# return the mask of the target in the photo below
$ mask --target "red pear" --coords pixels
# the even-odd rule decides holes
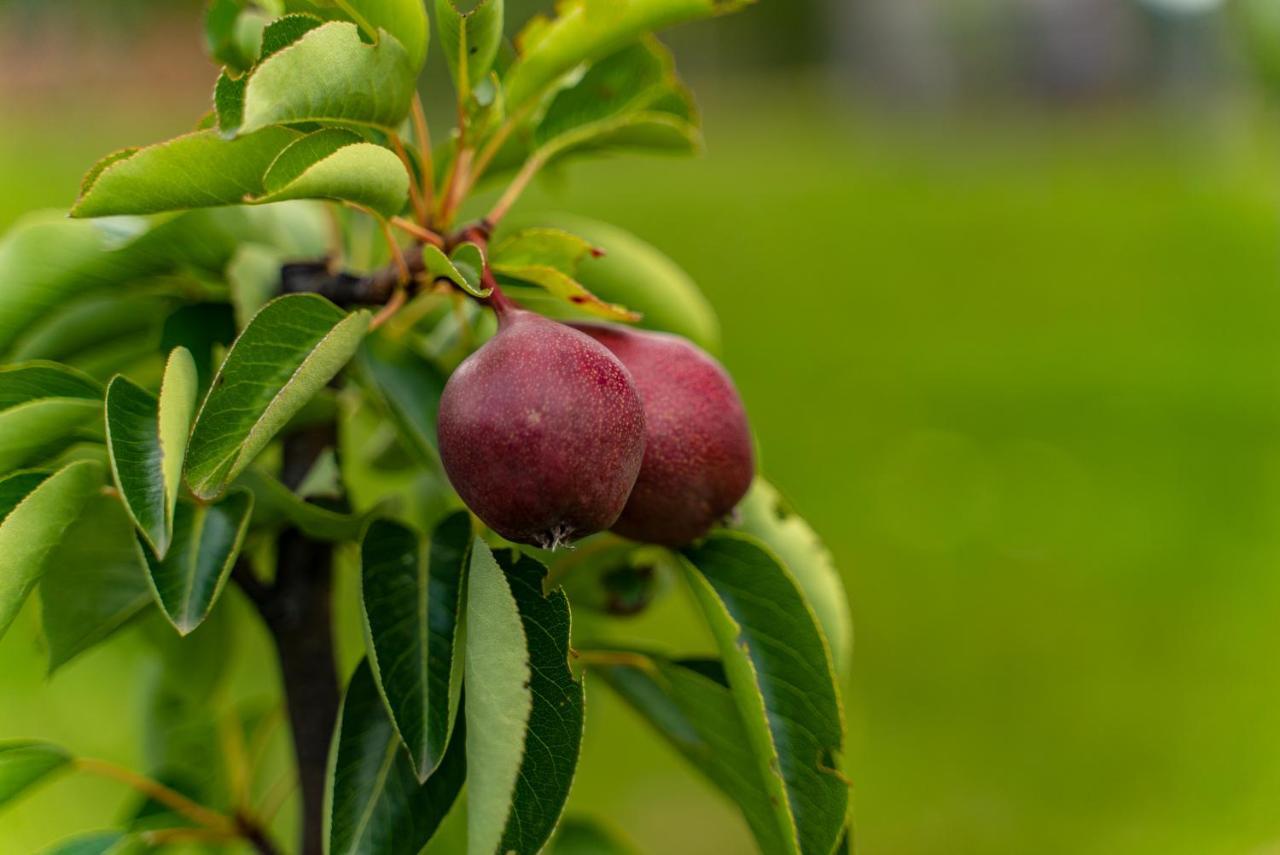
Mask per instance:
[[[442,395],[438,424],[440,454],[449,480],[470,509],[493,530],[512,541],[550,549],[610,527],[620,515],[639,472],[644,450],[644,412],[636,387],[620,361],[590,337],[571,327],[515,307],[500,297],[495,302],[500,326],[494,337],[462,363],[449,380]]]
[[[716,360],[688,341],[677,336],[608,325],[578,324],[578,328],[612,351],[630,371],[644,404],[646,427],[644,459],[636,485],[613,531],[630,539],[672,547],[682,547],[701,537],[736,506],[752,484],[755,466],[753,441],[744,407],[729,375]]]

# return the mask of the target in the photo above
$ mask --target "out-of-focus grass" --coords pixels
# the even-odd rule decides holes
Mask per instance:
[[[759,96],[709,105],[709,159],[588,164],[528,200],[614,220],[663,246],[694,273],[723,315],[727,355],[763,442],[765,470],[827,538],[846,574],[857,623],[855,667],[846,696],[859,849],[874,855],[930,853],[1250,853],[1280,844],[1274,801],[1280,779],[1280,535],[1280,304],[1274,154],[1270,134],[1243,120],[1188,123],[1083,118],[913,124],[840,118],[829,109]],[[604,692],[591,689],[584,767],[572,799],[576,806],[610,811],[649,852],[739,852],[747,846],[736,817]],[[125,760],[136,733],[129,651],[93,654],[42,688],[27,623],[0,645],[0,737],[43,735]],[[54,136],[34,122],[8,123],[0,147],[0,224],[27,206],[69,202],[80,169],[116,143],[140,142],[91,114]],[[0,818],[0,852],[21,852],[111,814],[99,785],[62,783]]]

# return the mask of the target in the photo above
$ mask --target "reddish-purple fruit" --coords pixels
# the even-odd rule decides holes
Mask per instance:
[[[605,325],[581,324],[575,325],[611,350],[631,373],[644,404],[646,427],[646,446],[640,474],[625,509],[611,530],[630,539],[672,547],[685,546],[700,537],[735,508],[751,486],[755,468],[753,443],[744,406],[728,374],[718,362],[685,339],[672,335]]]
[[[493,530],[510,540],[550,549],[610,527],[621,514],[640,469],[644,447],[644,412],[636,387],[620,361],[590,337],[566,325],[514,307],[499,295],[495,301],[500,325],[497,334],[453,373],[442,395],[438,424],[440,454],[448,477],[465,503]]]

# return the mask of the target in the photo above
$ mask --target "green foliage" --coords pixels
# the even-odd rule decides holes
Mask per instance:
[[[78,461],[47,477],[38,477],[23,473],[12,474],[0,481],[0,575],[0,637],[6,632],[27,596],[43,574],[50,555],[92,494],[100,488],[104,474],[101,466],[93,461]]]
[[[0,243],[0,634],[38,583],[50,673],[132,625],[153,658],[142,691],[148,795],[122,831],[67,841],[64,852],[115,852],[142,839],[123,832],[207,825],[212,837],[266,835],[249,768],[261,746],[243,746],[254,708],[223,710],[247,602],[221,596],[233,575],[279,648],[311,839],[322,830],[330,853],[418,853],[431,842],[466,784],[465,815],[451,820],[474,855],[635,851],[622,835],[590,819],[561,820],[578,765],[585,720],[584,679],[573,670],[571,603],[609,618],[644,609],[678,575],[687,579],[719,649],[716,660],[594,650],[582,658],[739,807],[764,852],[829,853],[845,829],[847,790],[839,769],[844,737],[832,660],[843,664],[851,630],[844,594],[820,540],[761,480],[743,507],[739,533],[719,532],[681,555],[603,535],[572,556],[514,551],[465,512],[441,470],[436,423],[448,374],[493,333],[487,306],[508,297],[551,316],[636,322],[718,347],[718,322],[690,277],[656,249],[613,226],[549,214],[509,227],[505,215],[540,169],[580,155],[631,151],[692,153],[700,148],[699,116],[655,30],[739,8],[740,0],[569,0],[523,29],[514,59],[503,54],[504,2],[433,3],[445,61],[457,85],[459,127],[434,152],[413,98],[429,42],[427,8],[416,0],[212,0],[205,19],[206,48],[224,67],[214,88],[214,113],[190,135],[109,155],[87,172],[70,219],[30,218]],[[0,745],[0,802],[71,763],[69,755],[38,742]],[[334,632],[357,645],[363,623],[363,656],[340,701],[326,678]],[[515,176],[487,217],[459,225],[458,212],[484,180]],[[359,561],[359,605],[319,587],[329,564],[339,575]],[[324,594],[312,608],[295,598],[308,590]],[[326,781],[316,773],[330,736]]]
[[[351,680],[344,701],[334,749],[328,796],[328,852],[336,854],[416,855],[430,839],[452,805],[462,786],[467,764],[463,735],[460,731],[436,770],[421,784],[388,715],[367,661],[361,663]]]
[[[435,0],[434,6],[441,43],[450,73],[458,89],[460,102],[465,103],[469,100],[472,89],[485,79],[494,64],[502,38],[504,22],[504,0],[482,0],[473,4],[468,12],[459,11],[457,0]]]
[[[531,225],[564,230],[581,237],[600,250],[600,254],[582,258],[575,277],[594,295],[602,300],[625,306],[639,314],[641,327],[683,335],[714,354],[720,350],[720,326],[712,308],[689,275],[658,249],[621,229],[580,216],[556,213],[535,215],[526,220]]]
[[[244,539],[252,511],[252,493],[236,489],[215,504],[208,504],[183,501],[178,504],[174,519],[171,549],[161,559],[149,550],[145,550],[149,575],[158,605],[180,634],[186,635],[200,625],[210,613],[230,574]]]
[[[51,674],[81,653],[106,640],[140,614],[154,601],[147,579],[147,566],[141,546],[133,532],[133,524],[120,500],[105,494],[91,497],[49,557],[47,570],[39,584],[43,628],[48,646],[48,669]]]
[[[193,491],[202,498],[217,496],[262,451],[280,429],[348,362],[363,337],[369,321],[368,313],[345,314],[328,302],[312,295],[292,295],[273,300],[256,315],[232,347],[199,412],[191,436],[186,465],[186,478]]]
[[[45,851],[44,855],[110,855],[121,852],[132,843],[130,838],[121,832],[107,831],[78,836],[64,841]]]
[[[420,781],[425,781],[443,760],[456,717],[461,687],[463,665],[460,644],[463,579],[473,535],[468,515],[461,512],[448,517],[435,528],[429,541],[424,541],[414,531],[394,522],[379,519],[368,528],[362,546],[362,601],[369,642],[369,661],[395,727],[408,751]]]
[[[853,628],[846,593],[832,556],[815,531],[782,498],[774,487],[762,478],[758,478],[738,508],[740,519],[734,527],[758,538],[783,562],[813,610],[830,648],[837,674],[847,673],[853,645]]]
[[[118,375],[108,388],[105,403],[108,447],[114,477],[126,507],[139,531],[156,555],[163,558],[169,546],[180,487],[187,440],[195,411],[198,379],[194,362],[186,348],[176,348],[169,358],[158,398],[125,378]]]
[[[789,851],[804,853],[830,852],[845,827],[849,790],[840,770],[844,737],[842,716],[828,646],[798,586],[777,558],[749,537],[725,533],[713,536],[687,552],[686,576],[718,644],[726,680],[740,714],[747,739],[770,797],[773,817]]]
[[[55,363],[33,362],[0,367],[0,438],[0,473],[33,464],[64,446],[76,432],[88,429],[101,410],[102,388],[81,373]]]
[[[73,759],[59,747],[43,742],[19,740],[0,742],[0,807],[55,773],[65,769]]]
[[[365,43],[355,23],[330,22],[309,30],[295,41],[262,61],[249,73],[240,99],[229,93],[227,102],[219,105],[219,116],[241,119],[236,125],[222,124],[222,131],[248,134],[280,123],[329,122],[344,125],[393,129],[408,115],[417,74],[413,59],[397,39],[383,31],[376,44]],[[325,69],[322,75],[312,76],[317,68]]]
[[[546,94],[582,63],[601,59],[644,35],[676,24],[730,12],[748,4],[752,0],[567,0],[558,6],[556,19],[536,18],[518,37],[519,58],[506,73],[503,82],[508,109],[514,110]]]

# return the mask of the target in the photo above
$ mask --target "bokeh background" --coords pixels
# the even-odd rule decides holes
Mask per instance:
[[[765,470],[826,538],[846,578],[858,636],[845,696],[858,851],[871,855],[1280,853],[1280,132],[1271,87],[1280,82],[1280,3],[1269,0],[764,0],[744,14],[671,34],[705,111],[709,152],[701,161],[601,161],[549,177],[526,202],[614,220],[663,247],[692,272],[722,313],[726,351],[763,443]],[[0,230],[29,208],[69,204],[83,170],[104,152],[181,133],[206,109],[216,70],[200,53],[199,4],[193,0],[0,0]],[[607,813],[647,851],[667,855],[750,851],[735,812],[605,692],[592,690],[584,766],[570,805]],[[127,764],[139,761],[139,689],[150,673],[139,629],[45,681],[34,609],[0,643],[0,738],[39,736]],[[75,831],[108,825],[128,800],[114,785],[66,779],[0,815],[0,854],[23,855]],[[270,700],[272,669],[252,626],[235,641],[239,688]],[[635,630],[685,640],[679,597]],[[427,96],[447,104],[441,68],[423,79]],[[509,2],[509,27],[543,3]]]

